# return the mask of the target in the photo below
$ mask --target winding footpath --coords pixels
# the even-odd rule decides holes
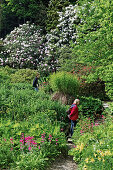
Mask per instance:
[[[48,170],[77,170],[77,165],[73,159],[73,157],[68,155],[63,156],[62,154],[61,156],[60,156],[57,158],[56,159]],[[67,143],[69,149],[73,148],[74,146],[75,145],[71,143]]]

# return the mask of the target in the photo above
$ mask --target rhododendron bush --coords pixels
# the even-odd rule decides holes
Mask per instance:
[[[77,5],[70,5],[66,7],[65,7],[63,11],[62,12],[58,12],[59,17],[57,27],[56,29],[52,29],[49,33],[46,34],[46,41],[47,39],[46,45],[46,49],[48,57],[45,58],[45,60],[46,60],[52,64],[53,64],[54,69],[58,70],[59,68],[59,57],[61,53],[63,47],[64,49],[65,47],[70,45],[70,41],[73,41],[75,44],[76,38],[76,29],[74,28],[74,24],[76,24],[80,21],[79,20],[76,13],[77,13]]]
[[[1,51],[1,55],[3,55],[3,58],[0,59],[1,61],[1,65],[8,65],[15,68],[25,68],[27,67],[37,69],[35,68],[40,67],[43,62],[44,56],[44,39],[42,35],[41,36],[41,31],[36,25],[32,24],[31,25],[27,22],[26,24],[20,25],[16,28],[8,35],[6,37],[3,41],[4,49],[4,51]]]

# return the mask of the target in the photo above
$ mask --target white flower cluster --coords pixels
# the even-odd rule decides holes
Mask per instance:
[[[4,58],[2,58],[2,62],[1,65],[5,65],[8,64],[14,67],[24,68],[26,67],[37,68],[38,65],[41,65],[41,61],[42,62],[44,57],[44,53],[45,49],[44,48],[45,46],[43,42],[43,38],[41,35],[41,30],[37,29],[37,27],[33,24],[31,25],[28,23],[21,25],[13,30],[10,34],[6,36],[6,37],[3,41],[4,49],[6,50],[2,51],[1,50],[0,57],[1,55],[3,56],[4,54]]]
[[[59,24],[58,24],[56,29],[47,34],[46,35],[45,37],[41,35],[41,30],[37,28],[38,27],[33,24],[31,25],[28,23],[21,25],[13,30],[3,41],[4,48],[5,50],[0,52],[0,63],[1,65],[5,65],[7,64],[14,67],[15,69],[16,67],[23,68],[34,68],[39,69],[42,71],[48,71],[58,69],[58,54],[60,50],[61,47],[62,49],[64,45],[68,45],[69,47],[70,41],[72,41],[76,42],[76,30],[74,26],[78,19],[77,15],[77,11],[78,9],[77,5],[70,5],[67,7],[65,7],[63,12],[58,12],[59,16]],[[44,43],[45,38],[46,39],[46,43]]]
[[[75,25],[77,21],[78,22],[77,12],[78,8],[77,5],[70,5],[67,7],[65,7],[63,12],[58,12],[59,16],[59,24],[58,24],[56,29],[52,30],[51,31],[51,32],[46,35],[47,42],[46,45],[46,49],[48,52],[48,54],[47,54],[50,61],[51,61],[51,57],[52,59],[54,54],[54,63],[58,63],[58,57],[55,57],[56,53],[61,50],[59,49],[65,46],[63,45],[68,45],[69,47],[70,41],[72,41],[76,43],[76,30],[74,26],[74,23]]]

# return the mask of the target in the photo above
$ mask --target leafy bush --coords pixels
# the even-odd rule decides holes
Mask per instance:
[[[101,76],[102,74],[102,78],[105,82],[105,89],[107,94],[112,101],[113,99],[113,64],[106,66],[103,70]]]
[[[10,76],[5,73],[6,72],[0,71],[0,84],[4,83],[2,82],[7,83],[5,82],[10,80]]]
[[[71,94],[76,96],[78,92],[78,90],[79,84],[76,78],[77,77],[74,77],[71,73],[63,72],[56,72],[58,73],[53,73],[55,74],[51,75],[50,80],[50,84],[53,91],[58,91],[64,94],[68,94],[71,95]]]
[[[37,70],[25,69],[19,69],[19,70],[14,73],[16,74],[12,74],[11,77],[11,82],[15,83],[19,83],[17,82],[22,83],[24,82],[31,83],[36,76],[37,72]]]
[[[96,99],[92,97],[82,97],[78,98],[80,99],[80,106],[79,107],[80,117],[85,116],[91,117],[94,118],[94,117],[102,114],[103,106],[102,105],[102,101],[98,99]]]
[[[105,82],[101,80],[97,79],[99,80],[96,80],[93,82],[88,83],[86,82],[85,81],[80,83],[79,92],[79,96],[85,96],[86,97],[91,96],[95,98],[99,98],[101,100],[108,100],[109,98],[106,93],[105,90]]]
[[[6,73],[8,75],[14,74],[17,70],[9,67],[10,66],[6,66],[4,67],[0,67],[0,71],[2,71]]]
[[[41,35],[41,31],[37,26],[33,24],[26,23],[22,25],[21,25],[13,30],[10,34],[6,36],[6,37],[3,41],[3,46],[4,44],[5,51],[1,51],[1,55],[2,53],[5,57],[4,58],[3,65],[10,65],[11,67],[18,68],[37,68],[37,66],[42,64],[41,61],[43,57],[44,47],[43,36]]]
[[[58,102],[52,101],[51,100],[50,96],[41,91],[41,89],[37,94],[34,90],[30,84],[20,83],[16,83],[16,84],[8,86],[8,89],[5,85],[1,88],[0,89],[1,98],[0,99],[1,109],[0,107],[1,112],[1,116],[5,117],[4,116],[8,117],[8,116],[13,119],[24,120],[22,119],[26,118],[30,115],[36,114],[38,112],[50,110],[55,110],[57,113],[57,117],[59,121],[65,112],[65,106]]]

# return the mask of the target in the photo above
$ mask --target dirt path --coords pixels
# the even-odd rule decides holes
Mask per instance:
[[[60,155],[60,156],[56,158],[56,159],[53,163],[49,168],[49,169],[46,170],[77,170],[77,164],[76,164],[74,160],[73,162],[73,157],[68,155],[62,156],[64,155]],[[67,144],[70,150],[74,145],[72,144]]]

